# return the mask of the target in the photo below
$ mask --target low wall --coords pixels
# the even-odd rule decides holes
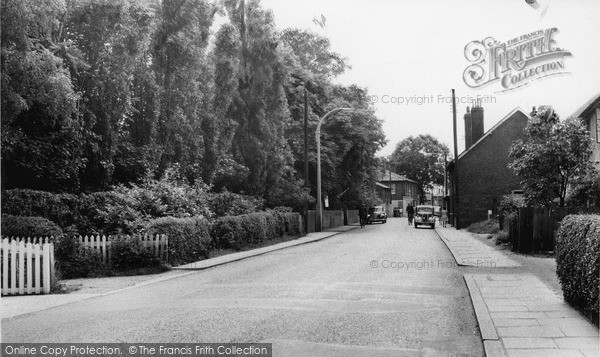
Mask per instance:
[[[345,224],[348,225],[355,225],[360,223],[359,216],[359,211],[357,210],[346,210],[345,213]]]
[[[323,220],[322,222],[323,230],[329,229],[345,225],[344,224],[344,211],[338,210],[323,210]],[[316,231],[316,210],[308,210],[308,232],[310,233]]]

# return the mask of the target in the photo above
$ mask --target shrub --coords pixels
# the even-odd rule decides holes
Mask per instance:
[[[19,216],[37,216],[46,218],[56,223],[61,227],[66,227],[75,224],[78,219],[78,196],[70,194],[58,194],[42,191],[26,189],[12,189],[3,191],[1,201],[1,205],[3,214]]]
[[[509,243],[510,239],[509,234],[507,231],[503,230],[504,231],[500,231],[493,236],[494,243],[497,245]]]
[[[600,311],[599,291],[600,243],[600,215],[571,215],[564,218],[556,234],[556,251],[557,273],[563,292],[565,300],[581,311],[587,316],[598,326],[598,315]]]
[[[299,217],[299,213],[283,213],[271,211],[259,212],[237,216],[226,216],[215,220],[211,233],[216,246],[220,248],[240,250],[245,247],[260,244],[266,241],[280,238],[285,235],[296,236],[300,235]]]
[[[120,272],[133,271],[138,269],[153,268],[157,268],[162,265],[160,259],[156,256],[147,248],[143,246],[138,236],[117,236],[112,239],[110,249],[111,264],[110,269],[116,272]]]
[[[240,250],[242,247],[242,241],[245,240],[245,231],[242,225],[240,216],[227,216],[216,219],[213,223],[211,231],[212,239],[216,247],[226,249],[233,249]]]
[[[16,237],[53,237],[57,238],[63,234],[62,230],[53,222],[43,217],[25,217],[21,216],[3,215],[1,221],[1,231],[3,236]]]
[[[92,277],[106,275],[108,270],[102,263],[100,253],[92,249],[88,249],[80,245],[77,238],[73,236],[69,236],[63,235],[56,240],[54,249],[55,261],[55,265],[59,278],[66,279]]]
[[[490,219],[488,220],[474,223],[470,225],[467,229],[468,232],[476,233],[481,234],[494,234],[498,233],[500,229],[499,226],[498,220],[494,219]]]
[[[169,264],[174,265],[180,265],[200,260],[209,257],[209,252],[212,245],[209,222],[205,218],[196,217],[186,218],[164,217],[150,221],[147,226],[147,232],[150,234],[166,234],[168,237]]]
[[[210,194],[208,200],[210,211],[214,213],[215,217],[236,216],[256,212],[262,209],[264,205],[264,200],[251,196],[242,195],[226,191],[219,193],[214,193]]]

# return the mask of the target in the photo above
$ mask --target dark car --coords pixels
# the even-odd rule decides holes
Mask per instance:
[[[385,211],[383,206],[376,206],[369,209],[367,217],[367,223],[378,222],[386,223],[387,221],[387,215]]]
[[[431,228],[435,228],[435,207],[430,205],[420,205],[415,208],[414,225],[416,229],[420,225],[427,225],[431,227]]]

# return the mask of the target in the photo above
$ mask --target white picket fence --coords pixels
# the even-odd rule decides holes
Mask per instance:
[[[48,237],[43,241],[40,239],[33,239],[34,243],[30,238],[25,239],[15,238],[11,239],[3,238],[1,247],[2,269],[1,274],[2,280],[1,295],[16,295],[49,293],[51,288],[51,284],[54,279],[54,247],[53,243],[48,243]]]
[[[151,251],[156,256],[163,261],[168,262],[168,237],[165,235],[149,235],[148,234],[141,236],[107,236],[99,236],[101,235],[93,236],[79,236],[78,239],[81,245],[87,248],[96,250],[101,258],[101,261],[105,264],[110,264],[111,259],[110,254],[111,250],[110,247],[112,242],[116,239],[129,239],[138,238],[143,246]]]

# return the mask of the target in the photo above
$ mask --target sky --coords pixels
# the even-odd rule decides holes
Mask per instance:
[[[597,44],[600,36],[600,0],[537,0],[537,9],[522,0],[343,0],[261,0],[262,6],[273,11],[277,28],[284,29],[289,27],[309,30],[329,38],[333,51],[347,58],[352,68],[333,81],[347,85],[354,84],[367,88],[378,117],[383,120],[383,128],[389,143],[377,154],[383,156],[390,155],[398,142],[407,137],[422,134],[430,134],[453,150],[451,89],[455,90],[457,102],[458,152],[464,151],[464,114],[473,99],[479,97],[484,111],[485,132],[518,106],[529,114],[533,106],[551,105],[561,117],[568,117],[593,96],[600,93],[600,48]],[[539,63],[522,69],[500,73],[500,79],[479,87],[469,87],[462,76],[466,68],[474,64],[465,57],[465,47],[473,41],[482,41],[490,36],[501,44],[517,38],[517,44],[524,44],[529,39],[546,37],[536,34],[552,28],[558,29],[551,36],[553,49],[568,54],[545,60],[549,63],[561,62],[550,68]],[[532,81],[526,78],[506,88],[499,81],[506,75],[516,80],[519,72],[529,73],[530,68],[539,68],[537,77],[552,74]],[[320,19],[322,14],[325,19],[324,27],[312,22],[314,18]],[[489,73],[489,55],[483,68]],[[522,38],[528,34],[533,34],[532,38]]]

